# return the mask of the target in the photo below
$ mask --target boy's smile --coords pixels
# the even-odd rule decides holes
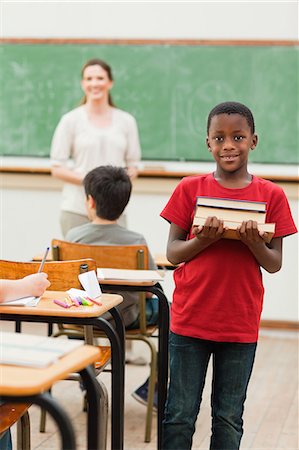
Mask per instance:
[[[239,171],[242,167],[246,168],[250,149],[254,149],[257,143],[257,136],[253,134],[249,125],[245,117],[239,114],[220,114],[212,117],[207,139],[207,144],[210,151],[211,151],[219,169],[225,172],[232,172]]]

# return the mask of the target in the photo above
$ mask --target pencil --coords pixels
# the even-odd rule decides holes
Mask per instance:
[[[48,246],[45,252],[44,256],[41,262],[39,269],[38,268],[38,273],[42,272],[44,265],[46,261],[47,256],[50,248]]]

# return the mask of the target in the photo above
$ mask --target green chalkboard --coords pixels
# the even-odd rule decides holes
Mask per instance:
[[[144,160],[179,160],[210,161],[211,157],[205,146],[206,118],[211,108],[221,101],[232,100],[243,102],[251,108],[254,114],[259,141],[258,147],[251,155],[251,162],[278,163],[298,163],[298,127],[299,123],[298,92],[298,46],[216,45],[133,44],[15,43],[3,43],[0,48],[0,118],[1,126],[0,147],[1,155],[48,156],[52,134],[62,114],[77,106],[82,95],[80,87],[80,69],[86,60],[93,57],[105,59],[113,68],[115,83],[112,94],[117,106],[130,112],[136,117],[138,123]]]

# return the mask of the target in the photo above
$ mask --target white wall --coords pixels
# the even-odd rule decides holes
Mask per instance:
[[[1,17],[2,37],[63,37],[124,38],[157,39],[161,38],[212,39],[298,39],[298,1],[248,1],[240,0],[234,1],[156,2],[96,1],[92,2],[62,1],[13,1],[1,0]]]
[[[3,0],[0,4],[0,28],[1,36],[7,38],[29,37],[36,38],[88,38],[175,39],[260,39],[273,40],[298,39],[298,1],[263,1],[157,2],[114,2],[12,1]],[[22,178],[25,187],[8,187],[1,191],[1,257],[9,259],[30,259],[34,254],[42,252],[52,237],[61,237],[58,223],[60,192],[43,181],[39,187],[27,185],[30,178]],[[284,267],[278,274],[265,276],[266,293],[263,317],[268,319],[291,320],[298,320],[298,240],[295,236],[285,240],[284,251]],[[159,218],[159,213],[169,197],[166,193],[158,194],[135,191],[128,209],[128,224],[130,228],[144,233],[153,252],[164,253],[168,231],[168,225]],[[291,203],[296,219],[298,216],[298,200]],[[172,287],[171,280],[167,287]]]

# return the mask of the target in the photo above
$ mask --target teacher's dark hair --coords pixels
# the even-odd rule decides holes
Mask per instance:
[[[96,207],[96,215],[101,218],[112,221],[117,220],[123,212],[130,199],[132,184],[130,179],[125,169],[124,168],[108,165],[106,166],[100,166],[90,171],[85,177],[83,181],[86,197],[90,196],[94,199]]]
[[[110,81],[113,81],[112,69],[111,68],[106,62],[100,59],[95,58],[87,61],[83,66],[81,72],[81,77],[83,80],[84,74],[84,72],[87,67],[95,65],[98,65],[103,68],[106,72]],[[108,101],[110,106],[115,106],[114,102],[113,102],[111,94],[109,93],[108,97]],[[86,103],[86,97],[84,94],[84,96],[80,102],[80,106],[81,105]]]

